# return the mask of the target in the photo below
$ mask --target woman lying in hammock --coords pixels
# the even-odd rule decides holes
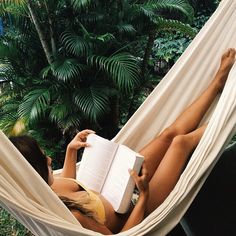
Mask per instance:
[[[176,184],[191,154],[198,144],[204,132],[206,124],[198,128],[200,122],[217,95],[222,91],[228,76],[228,74],[235,60],[235,49],[228,49],[221,58],[221,65],[212,82],[197,100],[193,103],[176,119],[174,123],[167,128],[148,144],[139,151],[145,158],[140,176],[134,171],[129,171],[133,178],[140,193],[139,198],[135,206],[130,205],[130,210],[125,214],[117,214],[114,210],[109,202],[102,196],[82,187],[75,181],[76,173],[77,150],[88,145],[86,142],[87,134],[94,132],[90,130],[85,130],[77,134],[67,147],[65,160],[61,177],[54,179],[51,167],[51,158],[47,157],[42,151],[35,140],[27,136],[15,137],[10,139],[35,169],[51,187],[54,192],[60,197],[83,227],[105,234],[109,234],[116,233],[127,230],[138,224],[148,215],[152,212],[165,200]]]

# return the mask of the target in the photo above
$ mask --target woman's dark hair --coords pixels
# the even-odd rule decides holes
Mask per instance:
[[[10,140],[14,145],[21,153],[25,158],[38,173],[48,184],[48,170],[47,159],[45,155],[41,149],[40,148],[36,140],[29,136],[23,135],[21,136],[9,137]]]
[[[31,165],[48,184],[48,170],[47,159],[45,155],[41,149],[40,148],[36,140],[29,136],[24,135],[20,136],[10,137],[9,139]],[[100,220],[97,216],[97,214],[90,209],[87,205],[90,205],[87,203],[91,200],[87,193],[84,194],[84,195],[77,199],[77,201],[72,200],[66,197],[60,196],[59,197],[67,207],[71,210],[77,210],[81,212],[83,214],[89,217],[91,217],[98,222],[100,222]]]

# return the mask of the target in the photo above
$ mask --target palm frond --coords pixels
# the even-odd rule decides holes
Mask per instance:
[[[141,16],[143,16],[150,20],[150,21],[157,16],[160,16],[163,11],[167,11],[171,14],[177,14],[180,15],[186,19],[190,22],[193,20],[194,14],[194,10],[192,6],[185,0],[150,0],[146,2],[141,4],[134,3],[136,4],[132,4],[131,8],[133,18],[138,18]],[[170,18],[173,18],[172,17],[170,14]]]
[[[8,80],[12,80],[10,79],[14,78],[14,70],[11,64],[9,63],[1,63],[1,58],[0,61],[0,78],[3,80],[7,81]]]
[[[14,127],[17,121],[17,117],[16,114],[7,114],[3,116],[1,116],[0,129],[8,136],[12,135]]]
[[[89,43],[82,37],[77,35],[72,32],[67,32],[69,31],[62,33],[61,39],[62,43],[66,46],[67,51],[72,54],[79,57],[81,56],[85,56],[89,54],[90,52],[91,47]]]
[[[69,115],[64,118],[66,119],[64,119],[59,122],[58,123],[59,128],[60,128],[65,132],[71,129],[72,129],[74,133],[77,129],[78,131],[82,122],[82,118],[81,120],[80,117],[75,113],[70,113],[72,114],[67,114]]]
[[[114,40],[115,39],[114,35],[110,33],[108,33],[101,35],[97,35],[95,38],[95,39],[100,41],[104,43],[106,43]]]
[[[139,73],[140,70],[137,59],[131,55],[127,53],[119,53],[109,57],[99,56],[94,56],[88,57],[88,64],[97,66],[108,74],[115,83],[119,88],[119,89],[123,91],[128,92],[134,88],[138,81]]]
[[[70,129],[77,130],[75,129],[79,129],[83,119],[81,112],[75,112],[74,110],[68,109],[69,108],[64,105],[66,104],[56,104],[58,105],[54,105],[50,112],[49,117],[50,120],[54,123],[64,132]]]
[[[57,95],[55,98],[49,114],[49,120],[55,124],[64,132],[70,129],[74,130],[78,129],[83,119],[83,115],[82,113],[74,103],[72,106],[73,100],[73,95],[70,88],[66,91],[66,93],[64,89],[60,94],[59,90],[63,88],[60,87],[58,91],[56,93]],[[53,90],[54,91],[58,90],[57,89],[57,88]]]
[[[57,104],[53,105],[53,106],[50,112],[49,116],[50,120],[56,123],[60,123],[61,120],[65,119],[65,118],[69,113],[69,109],[68,109],[69,107],[65,106],[65,104],[60,103],[62,104]]]
[[[52,64],[51,67],[52,70],[54,75],[59,79],[65,82],[72,78],[79,77],[80,77],[81,74],[85,67],[84,65],[78,63],[78,61],[74,59],[66,59],[63,61],[57,61]]]
[[[9,98],[8,96],[3,94],[2,92],[0,98],[1,111],[1,115],[6,116],[4,115],[11,114],[15,114],[17,111],[18,105],[19,107],[19,102],[16,98],[12,97]]]
[[[3,0],[1,1],[3,5],[9,4],[13,4],[20,5],[24,4],[28,1],[24,0]]]
[[[102,87],[98,87],[93,86],[86,88],[85,88],[78,90],[76,94],[74,99],[75,103],[84,114],[90,121],[96,122],[106,114],[109,110],[109,98]]]
[[[193,28],[189,25],[183,23],[179,21],[175,20],[166,19],[161,17],[157,17],[154,21],[156,24],[158,28],[158,31],[164,31],[162,30],[169,31],[178,31],[190,36],[190,37],[194,37],[197,33],[197,30]]]
[[[25,118],[27,119],[25,120],[29,120],[33,121],[36,120],[44,115],[46,109],[50,103],[50,93],[48,88],[43,88],[41,89],[36,89],[30,92],[24,97],[23,101],[20,105],[18,111],[20,117]]]
[[[148,18],[152,18],[155,15],[153,7],[149,4],[133,4],[132,7],[132,13],[134,14],[132,14],[134,18],[139,16],[142,15]]]
[[[0,9],[0,15],[2,15],[6,13],[7,12],[11,12],[14,8],[16,12],[17,11],[21,10],[25,5],[26,3],[26,0],[1,0]]]
[[[2,11],[5,13],[9,13],[14,15],[15,17],[24,15],[26,12],[25,3],[22,3],[18,5],[13,4],[9,4],[5,6],[5,7]],[[1,9],[0,11],[1,13]]]
[[[0,124],[0,129],[9,136],[9,135],[13,135],[21,131],[25,128],[25,125],[23,120],[18,117],[17,110],[19,105],[19,101],[15,100],[17,99],[13,97],[7,97],[3,98],[4,96],[5,95],[1,94],[0,101],[0,103],[3,103],[0,110],[1,121]]]
[[[74,9],[78,11],[84,8],[89,6],[93,1],[91,0],[71,0],[72,5]]]
[[[136,33],[136,30],[133,25],[129,24],[126,24],[125,23],[117,25],[118,32],[121,34],[123,33],[134,34]]]
[[[0,58],[3,59],[10,59],[12,60],[16,58],[18,53],[18,52],[17,48],[15,44],[10,42],[7,44],[1,42],[0,45]]]
[[[90,12],[85,13],[87,14],[83,16],[82,21],[84,23],[87,25],[93,24],[104,19],[104,14],[99,12],[93,11],[95,12],[88,11]]]
[[[47,66],[40,71],[40,77],[45,78],[48,76],[49,76],[49,74],[52,70],[52,69],[51,65],[49,65]]]
[[[194,10],[192,6],[190,5],[188,1],[184,0],[151,0],[147,2],[152,5],[153,9],[154,9],[157,11],[167,10],[171,13],[178,13],[183,14],[185,18],[186,18],[190,21],[192,21],[194,16]]]

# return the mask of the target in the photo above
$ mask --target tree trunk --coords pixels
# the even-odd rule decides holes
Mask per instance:
[[[46,39],[45,35],[40,25],[40,23],[36,14],[33,9],[32,2],[30,1],[29,0],[27,5],[30,13],[30,15],[34,24],[40,40],[42,46],[46,57],[49,64],[52,64],[53,61],[51,53],[47,42]]]
[[[151,29],[149,33],[148,40],[146,47],[144,56],[141,70],[141,78],[143,79],[145,75],[148,63],[148,61],[150,57],[154,43],[154,41],[156,37],[157,31],[156,29]]]
[[[50,36],[51,46],[53,59],[55,59],[57,51],[56,47],[56,43],[55,36],[53,28],[54,23],[53,21],[52,14],[46,3],[46,0],[45,3],[45,8],[48,16],[48,20],[49,26]]]
[[[118,96],[114,96],[111,100],[111,114],[112,116],[111,121],[112,127],[111,125],[112,136],[113,136],[117,133],[119,124],[119,116],[120,118],[119,109],[119,100]]]
[[[49,16],[50,33],[51,43],[52,52],[53,58],[54,59],[56,58],[57,50],[56,46],[55,35],[53,29],[53,22],[51,17]]]

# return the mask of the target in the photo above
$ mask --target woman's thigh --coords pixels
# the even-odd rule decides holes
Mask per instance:
[[[174,137],[174,134],[173,136],[168,134],[165,131],[159,135],[155,138],[142,149],[139,152],[140,154],[144,156],[147,169],[148,173],[148,180],[149,182],[159,165],[168,149],[170,146]]]

